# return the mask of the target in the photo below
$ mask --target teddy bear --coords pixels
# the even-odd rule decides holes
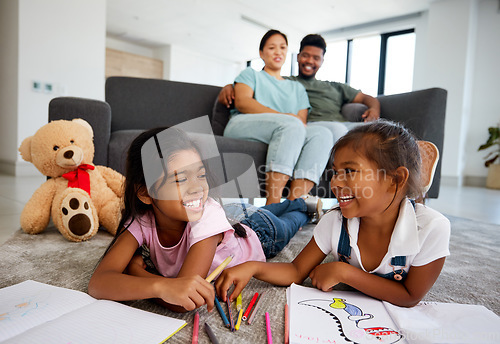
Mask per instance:
[[[31,163],[44,175],[49,177],[34,193],[23,209],[20,220],[21,227],[26,233],[35,234],[43,232],[51,217],[54,224],[62,235],[69,241],[80,242],[92,238],[97,232],[100,224],[112,235],[116,233],[121,217],[124,176],[109,167],[93,165],[94,152],[93,133],[91,125],[81,118],[73,120],[57,120],[50,122],[39,129],[34,135],[23,140],[19,148],[22,158]]]

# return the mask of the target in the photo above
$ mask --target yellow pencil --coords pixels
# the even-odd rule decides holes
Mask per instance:
[[[235,330],[239,330],[239,328],[241,324],[243,312],[242,305],[242,297],[241,293],[240,293],[237,298],[236,303],[236,307],[238,311],[238,315],[237,322],[235,326]]]
[[[206,277],[206,281],[210,283],[226,266],[230,263],[234,256],[232,255],[231,255],[225,259],[210,275]]]
[[[244,310],[240,309],[238,315],[238,317],[237,322],[235,326],[235,330],[239,330],[241,323],[242,319],[243,311]]]

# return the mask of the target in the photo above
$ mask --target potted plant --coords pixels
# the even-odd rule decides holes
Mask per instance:
[[[498,159],[500,162],[500,124],[495,127],[488,127],[489,137],[487,141],[478,148],[478,151],[484,150],[494,146],[494,149],[485,156],[485,166],[488,167],[488,174],[486,184],[487,187],[491,188],[500,189],[500,163],[495,163]]]

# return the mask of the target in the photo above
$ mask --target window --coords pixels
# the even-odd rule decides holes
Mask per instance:
[[[347,83],[353,87],[361,90],[365,93],[374,96],[408,92],[412,90],[415,43],[415,34],[413,29],[400,31],[339,41],[328,42],[324,63],[316,75],[319,80],[327,80]]]
[[[360,90],[365,93],[376,97],[378,88],[379,68],[380,55],[378,53],[380,50],[380,36],[370,36],[366,37],[353,39],[350,45],[349,53],[350,57],[348,61],[348,83],[353,87]]]
[[[326,80],[340,82],[344,83],[346,79],[347,55],[347,47],[348,41],[344,40],[345,41],[340,41],[328,43],[327,48],[327,52],[324,57],[324,61],[322,66],[316,74],[316,78],[319,80]]]
[[[413,73],[415,46],[415,34],[412,29],[411,32],[398,33],[387,36],[385,58],[385,70],[383,86],[384,86],[380,93],[385,95],[412,91]]]

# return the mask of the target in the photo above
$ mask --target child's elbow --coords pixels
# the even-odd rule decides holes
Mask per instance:
[[[97,299],[102,299],[103,297],[101,290],[98,286],[98,282],[95,278],[91,278],[88,285],[87,290],[88,294],[93,297]]]
[[[412,297],[411,295],[407,298],[398,300],[395,302],[393,302],[393,304],[400,307],[411,308],[415,306],[421,301],[422,297]]]

